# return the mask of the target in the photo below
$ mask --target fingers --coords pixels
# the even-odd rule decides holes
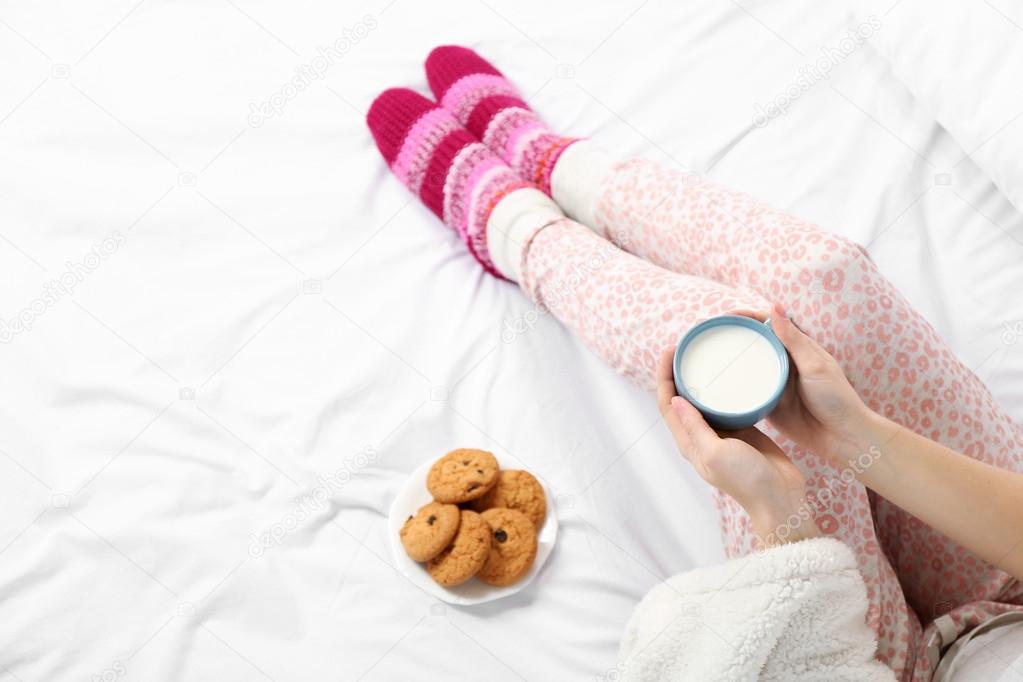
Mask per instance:
[[[819,359],[821,350],[815,341],[801,331],[788,317],[780,304],[775,303],[772,307],[771,327],[787,350],[798,368],[806,368],[809,363]]]
[[[677,395],[674,379],[674,348],[668,348],[663,351],[659,359],[656,376],[656,384],[659,410],[683,454],[688,458],[695,452],[702,448],[706,448],[719,441],[718,436],[707,424],[697,409]]]
[[[764,322],[768,319],[769,315],[767,312],[748,309],[737,309],[728,312],[727,314],[748,317],[759,321]]]
[[[677,417],[680,433],[677,438],[687,457],[692,453],[697,452],[706,453],[720,442],[720,437],[706,422],[701,413],[692,405],[682,398],[676,396],[670,400],[670,407]]]
[[[672,407],[671,400],[677,396],[673,375],[673,365],[674,349],[670,348],[662,352],[658,362],[656,377],[656,386],[659,411],[680,448],[683,448],[683,455],[687,450],[683,443],[688,443],[688,439],[682,428],[678,413]]]
[[[741,440],[761,452],[765,454],[779,449],[776,443],[764,433],[755,427],[749,427],[740,431],[726,433],[727,436]]]
[[[673,374],[674,348],[669,348],[664,350],[659,358],[656,375],[656,383],[658,403],[662,415],[669,411],[671,398],[677,395]]]
[[[793,361],[786,382],[778,406],[774,412],[781,415],[799,405],[799,396],[798,392],[799,372],[798,368]]]

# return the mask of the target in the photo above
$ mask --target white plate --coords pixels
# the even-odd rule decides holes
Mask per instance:
[[[420,466],[409,478],[391,505],[388,521],[388,529],[391,552],[397,569],[425,591],[446,602],[458,605],[470,605],[488,602],[515,594],[527,586],[541,569],[553,549],[558,529],[558,523],[550,492],[541,481],[547,501],[547,511],[544,523],[538,534],[538,546],[535,560],[527,575],[512,585],[501,587],[488,585],[473,578],[462,584],[452,588],[446,588],[436,583],[427,572],[424,565],[414,561],[408,557],[400,541],[399,532],[406,519],[422,506],[430,502],[432,498],[426,487],[427,473],[436,459],[431,459]],[[502,468],[517,468],[514,463],[497,458]]]

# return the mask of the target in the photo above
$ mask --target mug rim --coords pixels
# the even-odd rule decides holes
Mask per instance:
[[[789,371],[789,361],[787,351],[771,327],[769,318],[763,322],[754,318],[741,315],[728,314],[708,318],[696,324],[683,334],[676,346],[673,361],[673,375],[676,391],[684,398],[695,406],[703,414],[724,419],[735,419],[755,414],[779,399],[787,382]],[[683,352],[695,337],[707,329],[725,325],[732,325],[745,327],[754,330],[769,342],[779,359],[780,366],[779,379],[770,397],[751,409],[743,412],[725,412],[711,408],[692,396],[681,378],[680,365]]]

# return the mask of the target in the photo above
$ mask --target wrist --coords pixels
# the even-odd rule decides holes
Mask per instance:
[[[886,447],[901,427],[863,405],[862,410],[854,417],[836,438],[831,451],[833,464],[842,472],[841,477],[863,481],[875,464],[880,461],[886,452]]]
[[[791,489],[780,495],[759,497],[754,503],[741,503],[750,517],[752,529],[764,547],[770,547],[819,536],[814,517],[814,511],[808,503],[805,485],[797,489]]]
[[[753,530],[763,548],[767,548],[795,542],[816,537],[820,534],[809,508],[804,505],[798,510],[787,516],[781,516],[770,514],[751,516]]]
[[[838,425],[830,429],[827,438],[827,452],[833,464],[841,468],[847,465],[850,460],[854,460],[871,445],[876,438],[875,434],[880,428],[879,421],[884,421],[882,417],[861,403],[855,410]]]

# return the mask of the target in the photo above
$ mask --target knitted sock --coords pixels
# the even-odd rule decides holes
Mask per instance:
[[[492,65],[470,49],[458,46],[442,46],[434,49],[427,58],[425,66],[429,84],[438,102],[452,113],[472,133],[509,164],[519,175],[550,195],[552,173],[559,156],[578,139],[555,134],[529,107],[513,85]]]
[[[487,224],[491,213],[500,200],[510,193],[530,186],[456,121],[448,111],[410,89],[388,89],[375,99],[367,115],[367,123],[384,158],[398,179],[420,198],[422,202],[458,234],[473,255],[488,272],[503,276],[492,260],[487,241]]]

